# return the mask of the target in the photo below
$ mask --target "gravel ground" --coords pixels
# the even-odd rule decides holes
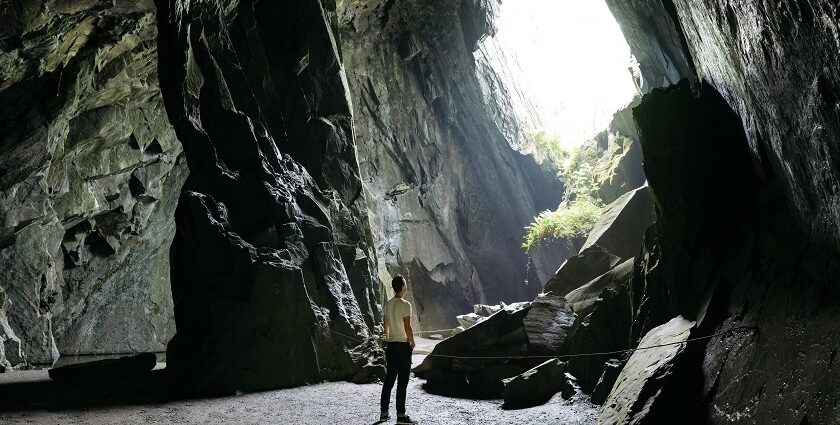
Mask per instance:
[[[0,424],[174,424],[377,424],[379,395],[381,391],[381,384],[358,385],[344,382],[326,383],[299,388],[241,395],[230,397],[163,402],[131,400],[127,403],[108,403],[98,406],[94,404],[80,408],[77,400],[61,392],[70,389],[57,387],[48,378],[45,371],[26,371],[0,375],[0,397],[19,398],[19,403],[7,398],[7,403],[0,405]],[[420,380],[412,376],[408,391],[408,409],[411,416],[424,424],[534,424],[553,423],[570,425],[595,423],[598,410],[581,396],[566,402],[557,396],[545,405],[521,410],[503,410],[500,400],[475,400],[452,398],[429,394],[422,389]],[[422,361],[423,355],[414,355],[414,365]],[[56,403],[56,398],[69,397],[64,403]]]

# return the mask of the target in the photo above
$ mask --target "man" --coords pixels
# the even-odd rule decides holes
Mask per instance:
[[[406,414],[405,404],[406,398],[406,389],[408,384],[411,366],[411,357],[415,344],[411,322],[411,304],[403,298],[408,290],[408,283],[403,276],[398,275],[392,279],[392,287],[396,295],[384,305],[384,328],[386,344],[386,378],[383,386],[381,398],[381,412],[380,421],[389,420],[389,410],[390,396],[394,383],[398,379],[396,398],[397,410],[397,424],[418,424]]]

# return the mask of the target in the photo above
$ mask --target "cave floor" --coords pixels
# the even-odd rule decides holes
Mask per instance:
[[[138,423],[187,424],[378,424],[378,400],[382,384],[359,385],[345,382],[326,383],[298,388],[216,398],[167,401],[136,395],[150,389],[139,385],[132,385],[132,392],[127,394],[107,389],[97,391],[72,389],[52,382],[44,369],[0,374],[0,424],[134,424]],[[590,424],[595,422],[598,410],[581,395],[567,402],[556,396],[546,405],[520,410],[503,410],[501,400],[475,400],[446,397],[427,393],[422,388],[422,381],[412,376],[408,391],[408,413],[422,424],[524,424],[541,423]],[[413,363],[418,364],[424,358],[423,354],[414,356]]]

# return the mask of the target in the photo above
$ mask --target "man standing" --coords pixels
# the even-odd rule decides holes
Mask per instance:
[[[398,381],[396,397],[397,413],[397,424],[418,424],[406,414],[405,404],[407,388],[411,366],[411,357],[415,344],[411,322],[411,304],[403,298],[408,290],[408,283],[403,276],[398,275],[392,279],[392,287],[396,295],[384,305],[384,328],[386,344],[386,376],[381,395],[381,421],[389,420],[389,410],[390,396],[395,380]]]

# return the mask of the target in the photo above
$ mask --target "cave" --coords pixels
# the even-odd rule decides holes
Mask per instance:
[[[571,151],[545,133],[531,103],[549,89],[525,87],[512,70],[516,53],[505,45],[504,9],[514,3],[494,0],[10,0],[0,3],[0,423],[264,423],[374,422],[387,361],[383,345],[383,305],[395,295],[390,281],[400,275],[409,281],[410,325],[417,337],[409,390],[409,412],[422,423],[722,424],[727,423],[831,424],[838,420],[840,373],[833,366],[838,345],[840,246],[840,147],[840,60],[840,7],[834,0],[592,0],[607,13],[634,60],[621,74],[634,85],[624,107],[609,109]],[[588,66],[558,54],[562,42],[592,46],[559,29],[531,55],[585,74]],[[545,22],[571,26],[575,19],[542,5]],[[576,85],[580,93],[610,92],[596,82]],[[569,110],[561,130],[582,119]]]

